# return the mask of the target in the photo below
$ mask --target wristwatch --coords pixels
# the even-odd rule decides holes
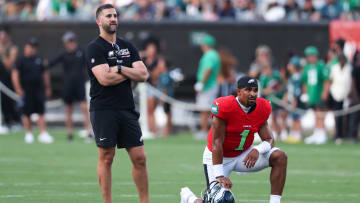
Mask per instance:
[[[118,69],[117,73],[121,73],[122,66],[121,65],[117,65],[117,71]]]

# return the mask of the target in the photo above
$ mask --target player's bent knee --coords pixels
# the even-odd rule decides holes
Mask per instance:
[[[144,155],[140,155],[135,157],[133,163],[134,167],[138,168],[142,168],[146,167],[146,158],[145,153]]]
[[[287,154],[284,152],[280,150],[278,150],[274,151],[271,155],[270,160],[270,165],[273,166],[286,166],[287,164]]]

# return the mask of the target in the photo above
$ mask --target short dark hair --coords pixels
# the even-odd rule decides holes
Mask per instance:
[[[339,38],[334,42],[339,45],[342,50],[344,49],[345,41],[343,38]]]
[[[113,8],[115,7],[111,4],[105,4],[101,5],[97,8],[96,13],[96,20],[98,18],[102,11],[102,10],[107,9]]]

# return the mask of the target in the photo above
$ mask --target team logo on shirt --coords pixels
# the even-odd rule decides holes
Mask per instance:
[[[124,49],[119,49],[117,52],[117,54],[123,58],[126,57],[130,57],[130,50],[129,52],[128,48]]]
[[[219,109],[218,105],[212,104],[211,109],[211,113],[216,114],[214,115],[218,115]]]

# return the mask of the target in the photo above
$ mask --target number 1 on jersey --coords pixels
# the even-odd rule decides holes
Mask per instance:
[[[247,137],[249,134],[250,130],[244,130],[240,135],[242,136],[239,146],[234,150],[242,150],[244,149],[244,145]]]

